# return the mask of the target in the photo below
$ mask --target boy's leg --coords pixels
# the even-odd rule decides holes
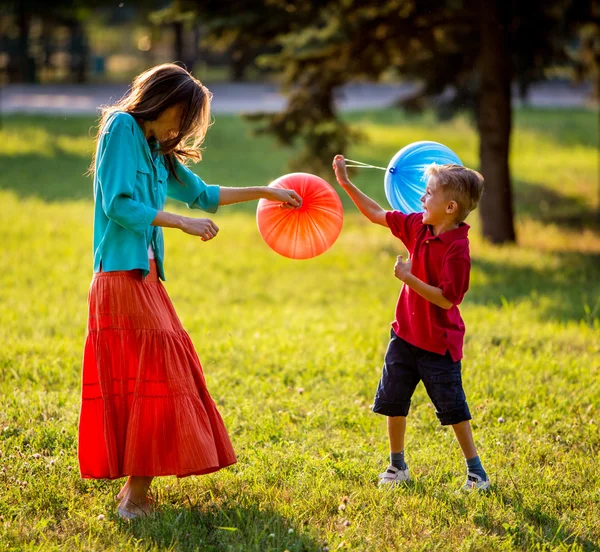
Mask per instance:
[[[408,413],[412,396],[419,381],[418,371],[415,358],[411,350],[411,346],[400,338],[392,331],[389,345],[386,352],[382,375],[379,383],[373,406],[373,412],[385,415],[388,419],[387,422],[390,447],[390,465],[386,471],[380,475],[380,482],[389,483],[409,480],[408,469],[404,460],[404,441],[406,425],[406,417]]]
[[[471,417],[462,384],[461,369],[461,361],[454,362],[449,354],[441,355],[422,350],[419,354],[419,370],[428,394],[436,409],[436,414],[442,425],[452,425],[456,436],[467,463],[467,481],[464,488],[489,488],[489,481],[479,459],[473,439],[470,423]]]
[[[399,453],[404,451],[404,441],[406,429],[406,416],[395,416],[393,417],[387,417],[388,434],[390,446],[390,453]]]
[[[464,456],[467,460],[477,456],[477,451],[474,442],[470,422],[468,420],[452,425],[456,437],[458,441]]]
[[[469,421],[464,421],[457,424],[452,425],[454,431],[466,461],[467,467],[467,480],[465,484],[466,488],[489,488],[489,479],[483,467],[477,452],[472,435],[471,426]]]
[[[382,373],[375,396],[372,411],[390,417],[406,417],[409,410],[412,396],[416,387],[420,380],[416,360],[412,352],[412,346],[397,336],[392,329],[391,338],[385,355]],[[400,444],[404,444],[404,435]]]
[[[406,470],[407,466],[404,457],[404,440],[406,428],[406,416],[397,416],[395,417],[387,417],[387,422],[390,451],[390,464],[396,468],[402,470]]]

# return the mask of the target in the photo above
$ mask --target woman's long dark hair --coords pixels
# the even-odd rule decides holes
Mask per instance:
[[[160,151],[165,156],[170,171],[174,174],[174,158],[185,163],[189,158],[197,162],[202,158],[200,147],[204,140],[210,124],[210,105],[212,93],[185,69],[175,64],[168,63],[156,66],[145,71],[135,78],[128,93],[114,105],[103,108],[99,123],[96,144],[104,130],[107,121],[114,112],[127,112],[141,123],[155,120],[168,108],[181,104],[183,107],[181,123],[176,137],[160,143]],[[92,175],[95,170],[95,153],[89,171]]]

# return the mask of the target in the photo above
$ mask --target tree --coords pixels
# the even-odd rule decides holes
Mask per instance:
[[[543,76],[543,69],[551,62],[565,57],[564,38],[570,36],[575,26],[589,15],[590,0],[488,0],[418,0],[364,0],[360,2],[349,0],[236,0],[226,3],[208,0],[197,3],[197,11],[216,39],[241,38],[259,41],[277,50],[275,54],[264,56],[263,63],[281,72],[284,86],[289,92],[287,108],[283,113],[258,115],[253,118],[261,123],[260,130],[274,134],[282,143],[289,144],[299,139],[304,145],[297,162],[317,173],[328,170],[332,155],[345,149],[356,137],[335,113],[334,96],[338,87],[355,78],[378,79],[392,67],[401,75],[422,81],[422,88],[407,104],[421,109],[433,101],[442,112],[459,108],[472,110],[480,136],[480,165],[487,184],[480,208],[484,236],[496,243],[515,241],[509,162],[509,148],[511,128],[511,85],[513,80],[520,82],[524,91],[530,83]],[[439,102],[439,96],[449,86],[456,92],[449,101]]]
[[[576,61],[577,73],[578,79],[590,78],[593,83],[593,97],[598,106],[598,134],[600,137],[600,1],[596,0],[592,5],[589,21],[581,27],[580,32],[579,48],[572,54]],[[596,212],[596,217],[600,222],[600,143],[598,147],[599,161],[598,202]]]
[[[182,63],[191,71],[196,61],[198,46],[196,23],[196,15],[193,9],[193,3],[185,0],[174,0],[171,4],[158,11],[153,11],[149,14],[149,18],[152,23],[156,25],[167,25],[171,26],[174,36],[174,52],[175,60]],[[193,35],[194,39],[191,48],[185,46],[185,31],[190,29],[194,30]]]
[[[38,75],[39,65],[48,66],[51,30],[53,26],[63,25],[69,28],[70,35],[69,52],[71,56],[70,71],[75,82],[84,82],[86,78],[87,54],[87,39],[82,22],[90,17],[93,9],[101,4],[100,0],[55,0],[51,3],[32,0],[13,0],[5,2],[3,15],[13,16],[17,27],[16,39],[4,37],[6,51],[9,55],[8,66],[8,73],[9,81],[34,83],[38,82]],[[36,17],[42,20],[43,24],[41,43],[35,43],[30,31],[33,22]],[[44,53],[38,59],[30,53],[37,47]]]
[[[514,242],[516,238],[513,219],[512,191],[510,182],[509,154],[511,127],[511,90],[512,74],[509,37],[506,30],[510,22],[510,4],[503,0],[491,0],[486,3],[480,3],[479,11],[481,56],[480,61],[480,79],[478,125],[480,140],[480,159],[481,171],[486,181],[484,195],[481,200],[480,207],[483,234],[494,243]]]

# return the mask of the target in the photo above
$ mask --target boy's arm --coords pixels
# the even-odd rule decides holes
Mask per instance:
[[[386,211],[377,203],[360,190],[349,180],[346,169],[345,160],[342,155],[337,155],[334,159],[333,164],[333,168],[335,172],[337,181],[348,194],[363,215],[372,222],[381,225],[385,227],[389,227],[386,217]]]
[[[402,281],[420,295],[430,302],[437,306],[447,310],[451,308],[453,304],[449,299],[445,297],[441,288],[430,285],[424,282],[415,276],[410,272],[412,264],[410,260],[404,262],[402,256],[398,256],[394,269],[395,276]]]

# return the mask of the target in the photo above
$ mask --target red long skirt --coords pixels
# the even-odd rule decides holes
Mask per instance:
[[[222,419],[207,389],[201,365],[189,336],[183,328],[163,285],[158,278],[155,262],[151,260],[151,273],[144,279],[140,270],[96,273],[90,286],[88,328],[83,359],[82,398],[79,425],[78,455],[81,475],[85,478],[120,478],[128,475],[141,476],[175,475],[179,477],[210,473],[236,462],[236,457]]]

